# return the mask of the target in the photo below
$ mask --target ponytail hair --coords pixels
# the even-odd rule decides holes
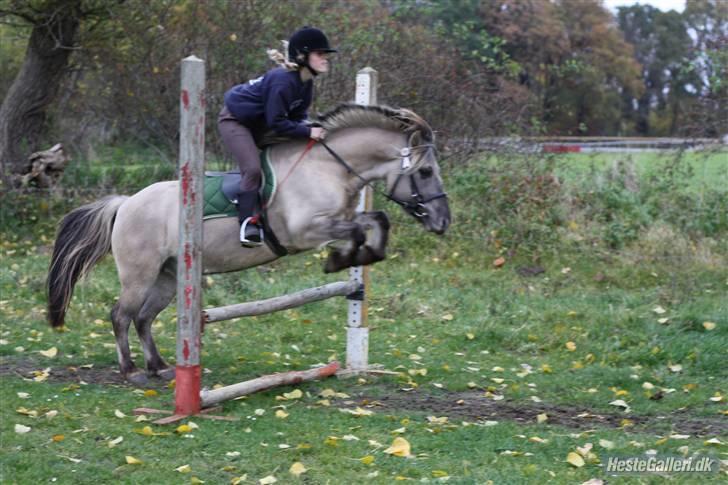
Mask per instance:
[[[288,52],[288,41],[283,40],[282,43],[282,52],[276,49],[268,49],[267,52],[269,59],[276,63],[277,65],[286,69],[290,71],[298,70],[300,69],[300,65],[288,59],[288,56],[283,53],[284,52]]]

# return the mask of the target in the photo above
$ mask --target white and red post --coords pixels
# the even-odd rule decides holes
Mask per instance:
[[[367,302],[369,283],[369,267],[355,267],[350,269],[350,279],[363,285],[364,291],[362,300],[350,300],[348,309],[347,332],[346,367],[348,371],[363,372],[369,370],[368,357],[369,331],[367,317]],[[362,105],[373,105],[377,103],[377,82],[378,78],[377,71],[370,67],[366,67],[357,73],[356,82],[355,103]],[[373,207],[373,197],[371,187],[367,186],[360,192],[359,202],[357,208],[357,212],[371,211]]]
[[[179,174],[180,186],[179,237],[177,283],[177,318],[175,415],[190,415],[199,414],[201,407],[200,393],[201,381],[200,355],[201,351],[201,300],[202,247],[203,242],[202,221],[204,190],[205,115],[205,62],[193,55],[182,60],[181,71],[180,126]]]

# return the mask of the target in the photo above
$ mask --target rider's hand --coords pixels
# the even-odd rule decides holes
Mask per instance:
[[[312,127],[311,129],[310,138],[311,138],[318,141],[318,140],[322,140],[326,137],[326,132],[324,128],[318,127]]]

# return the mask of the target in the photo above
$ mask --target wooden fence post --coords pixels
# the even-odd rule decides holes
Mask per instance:
[[[365,371],[368,367],[368,353],[369,331],[367,317],[367,297],[369,286],[369,267],[355,267],[350,270],[350,279],[364,285],[364,292],[362,300],[350,300],[348,309],[346,362],[347,370],[358,371]],[[368,66],[357,73],[356,84],[355,103],[363,105],[373,105],[377,103],[377,86],[378,78],[377,71]],[[366,187],[361,191],[357,211],[371,211],[373,206],[371,187]]]
[[[177,327],[175,415],[192,415],[200,412],[201,404],[200,397],[201,375],[200,359],[201,341],[201,295],[202,251],[202,216],[204,197],[205,109],[205,62],[193,55],[182,60],[181,71],[180,128],[179,178],[180,182],[180,200],[178,261],[177,278]]]

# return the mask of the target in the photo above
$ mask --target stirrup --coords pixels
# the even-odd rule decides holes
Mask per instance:
[[[245,247],[257,247],[262,245],[264,240],[264,232],[262,227],[258,223],[258,218],[254,217],[248,217],[241,223],[240,234],[240,242]],[[253,228],[257,229],[258,233],[247,235],[249,223]]]

